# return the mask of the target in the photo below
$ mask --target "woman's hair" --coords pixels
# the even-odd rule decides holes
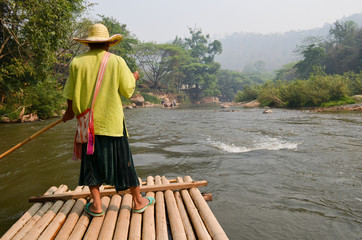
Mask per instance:
[[[109,43],[105,43],[104,42],[100,43],[88,43],[88,46],[92,49],[103,48],[109,46]]]

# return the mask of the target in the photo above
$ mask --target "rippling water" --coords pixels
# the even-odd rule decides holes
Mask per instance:
[[[126,122],[130,135],[130,141],[138,173],[143,179],[149,175],[164,175],[170,178],[178,176],[190,175],[195,180],[207,180],[209,185],[199,190],[212,193],[215,199],[209,204],[230,239],[361,239],[362,233],[362,118],[360,113],[313,113],[291,110],[274,109],[272,114],[263,114],[261,109],[248,109],[234,108],[235,111],[223,111],[216,105],[196,105],[169,109],[134,109],[126,111]],[[79,163],[71,161],[74,121],[55,127],[0,161],[0,236],[32,205],[27,203],[28,196],[42,194],[52,185],[58,186],[63,183],[74,189],[78,180]],[[48,120],[40,123],[0,125],[0,152],[3,152],[55,120]]]

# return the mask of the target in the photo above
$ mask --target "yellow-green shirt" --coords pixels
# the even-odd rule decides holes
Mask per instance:
[[[98,93],[94,106],[94,129],[96,135],[114,136],[116,137],[123,136],[123,126],[124,116],[120,94],[127,98],[131,97],[135,88],[135,78],[122,57],[111,54],[105,71],[103,80]],[[96,49],[75,57],[70,64],[69,77],[65,85],[63,95],[66,98],[73,101],[73,110],[76,116],[84,111],[91,106],[92,102],[95,85],[97,78],[98,72],[105,50],[100,49]]]

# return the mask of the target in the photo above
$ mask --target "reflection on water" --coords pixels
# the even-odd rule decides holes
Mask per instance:
[[[143,179],[149,175],[164,175],[170,178],[178,176],[190,175],[194,180],[207,180],[210,184],[200,190],[213,193],[214,199],[209,204],[230,239],[359,239],[362,234],[362,191],[361,187],[362,173],[362,136],[361,113],[325,114],[275,109],[272,114],[262,114],[262,109],[237,109],[233,112],[225,112],[215,105],[194,105],[171,109],[136,109],[126,110],[126,119],[130,137],[130,141],[138,173]],[[55,127],[0,161],[0,235],[2,235],[23,212],[31,206],[27,202],[28,196],[41,194],[54,185],[66,184],[74,190],[78,179],[79,163],[71,160],[75,121]],[[53,119],[38,123],[0,125],[0,153],[49,124]]]

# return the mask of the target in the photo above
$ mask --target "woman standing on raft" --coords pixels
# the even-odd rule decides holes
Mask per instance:
[[[123,59],[111,53],[107,63],[106,57],[109,47],[117,44],[122,40],[122,36],[118,34],[109,37],[108,29],[103,24],[96,24],[91,27],[87,39],[74,38],[74,40],[89,46],[90,51],[75,57],[70,64],[69,76],[64,89],[63,96],[67,99],[68,107],[63,117],[64,122],[80,116],[87,108],[93,109],[94,139],[88,142],[94,143],[94,152],[89,152],[89,143],[75,144],[75,157],[81,159],[81,165],[79,181],[79,185],[88,185],[94,202],[85,205],[84,210],[93,216],[102,216],[104,212],[102,208],[99,188],[101,184],[114,185],[117,191],[124,190],[130,188],[134,202],[134,212],[142,212],[149,206],[155,204],[155,199],[148,197],[142,197],[137,174],[134,167],[132,156],[127,138],[128,135],[125,124],[120,94],[129,99],[134,92],[135,84],[139,77],[138,72],[132,73]],[[98,78],[102,79],[98,94],[94,94]],[[99,77],[102,61],[106,61],[103,74]]]

